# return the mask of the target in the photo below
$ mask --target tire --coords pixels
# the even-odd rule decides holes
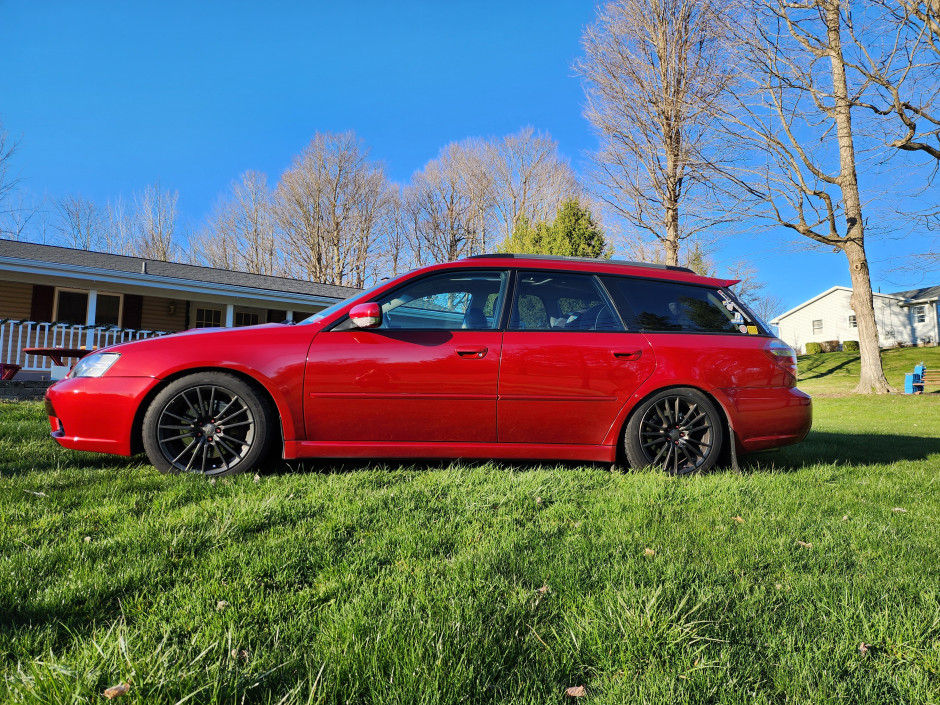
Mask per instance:
[[[708,471],[718,462],[722,448],[724,434],[721,414],[712,401],[701,392],[688,388],[674,388],[657,393],[639,406],[630,417],[624,432],[624,448],[627,460],[634,469],[654,467],[673,475],[680,475]]]
[[[252,471],[264,460],[274,437],[275,411],[268,398],[240,378],[222,372],[201,372],[177,379],[157,394],[145,413],[142,426],[144,449],[151,463],[163,473],[192,472],[215,477]]]

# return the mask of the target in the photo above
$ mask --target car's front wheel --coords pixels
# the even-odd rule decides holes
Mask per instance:
[[[271,442],[274,413],[270,401],[242,379],[223,372],[203,372],[190,375],[173,381],[154,398],[143,418],[143,446],[150,461],[160,472],[171,473],[191,472],[212,476],[228,475],[253,470],[266,455]]]
[[[720,413],[711,400],[699,391],[689,388],[676,388],[663,391],[653,396],[638,407],[629,420],[624,433],[624,449],[629,464],[634,468],[655,467],[675,475],[707,471],[717,463],[722,448],[723,432]]]

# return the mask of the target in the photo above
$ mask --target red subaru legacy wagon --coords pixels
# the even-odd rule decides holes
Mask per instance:
[[[67,448],[123,455],[144,452],[160,471],[221,475],[249,471],[275,452],[287,459],[314,457],[479,458],[546,459],[622,462],[636,468],[652,466],[674,474],[703,471],[740,454],[801,442],[811,427],[811,398],[797,389],[795,352],[778,338],[728,290],[735,281],[701,277],[684,268],[625,262],[511,255],[482,255],[427,267],[387,280],[295,325],[273,324],[231,329],[200,329],[106,348],[80,360],[67,377],[49,388],[45,401],[54,439]]]

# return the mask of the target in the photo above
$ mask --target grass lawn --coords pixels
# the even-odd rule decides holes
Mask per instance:
[[[840,352],[798,356],[799,387],[813,395],[847,394],[851,392],[858,383],[860,371],[859,354]],[[928,369],[940,369],[940,346],[929,348],[914,348],[890,349],[882,351],[882,364],[889,382],[900,392],[904,390],[904,374],[913,373],[915,365],[924,362]],[[935,386],[926,388],[927,393],[940,393],[940,387]]]
[[[655,472],[621,473],[599,466],[475,464],[425,465],[316,464],[210,483],[199,477],[165,477],[138,461],[64,451],[49,441],[40,403],[0,404],[0,703],[101,703],[107,687],[131,682],[121,703],[573,703],[565,689],[584,685],[589,703],[939,703],[940,695],[940,394],[922,396],[826,397],[816,400],[814,433],[800,446],[751,459],[744,469],[675,480]],[[802,359],[807,389],[841,388]]]

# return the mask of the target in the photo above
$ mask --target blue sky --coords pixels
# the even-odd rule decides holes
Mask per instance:
[[[578,171],[595,140],[581,114],[583,94],[571,66],[578,54],[581,30],[594,16],[594,4],[587,0],[467,0],[408,2],[35,2],[0,0],[0,24],[4,40],[0,55],[0,120],[21,145],[14,166],[30,194],[54,198],[75,192],[102,203],[123,193],[126,197],[154,182],[179,192],[182,227],[198,225],[230,182],[248,168],[264,171],[272,184],[317,131],[354,129],[395,180],[404,181],[449,142],[471,136],[501,136],[529,125],[552,134]],[[787,254],[784,235],[771,231],[726,242],[718,261],[748,258],[788,307],[836,284],[850,284],[844,255],[828,253]],[[886,291],[937,283],[940,276],[892,272],[898,253],[930,249],[932,238],[916,235],[899,240],[883,239],[870,245],[874,283]]]

